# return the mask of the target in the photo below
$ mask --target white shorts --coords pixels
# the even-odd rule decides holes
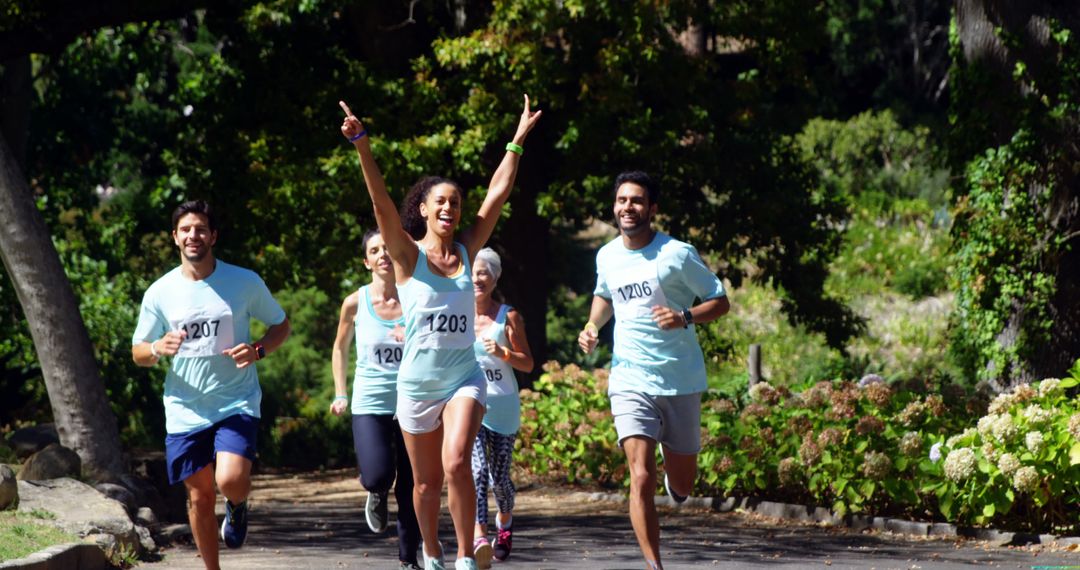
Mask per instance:
[[[471,398],[479,402],[482,408],[486,403],[486,386],[485,377],[481,369],[477,368],[477,373],[465,379],[448,397],[431,400],[415,400],[398,393],[396,412],[396,418],[402,430],[411,434],[420,434],[432,432],[440,427],[442,412],[448,402],[457,398]]]
[[[616,392],[610,394],[612,412],[620,446],[626,438],[633,436],[644,436],[664,445],[673,453],[691,455],[699,453],[701,446],[701,427],[700,423],[701,403],[701,393],[670,396],[661,396],[632,392]]]

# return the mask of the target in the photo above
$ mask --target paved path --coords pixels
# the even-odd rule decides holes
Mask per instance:
[[[742,513],[716,513],[679,509],[662,512],[663,554],[666,568],[673,570],[705,567],[731,569],[743,568],[918,569],[1080,567],[1080,552],[1001,548],[978,542],[905,537],[882,533],[860,533],[811,525],[792,524]],[[396,534],[372,535],[363,522],[362,497],[357,481],[345,472],[337,472],[315,484],[308,475],[285,480],[257,478],[248,543],[242,550],[222,552],[223,568],[244,570],[397,568]],[[528,569],[639,569],[644,567],[623,504],[585,501],[585,494],[548,489],[520,491],[516,508],[514,550],[509,562],[495,564],[495,570]],[[203,568],[193,546],[185,545],[165,550],[163,561],[140,564],[139,569],[151,570]],[[448,516],[444,514],[441,537],[447,545],[454,539]]]

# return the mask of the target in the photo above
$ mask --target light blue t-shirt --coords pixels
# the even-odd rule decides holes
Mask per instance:
[[[722,283],[705,265],[694,248],[658,231],[649,245],[637,250],[626,249],[621,236],[602,247],[597,254],[597,284],[594,294],[612,301],[615,313],[614,346],[608,392],[638,392],[653,395],[679,395],[703,392],[707,386],[705,363],[694,327],[663,330],[652,319],[651,307],[665,305],[679,312],[691,307],[696,299],[708,300],[726,295]]]
[[[398,376],[398,393],[415,400],[431,400],[449,397],[463,382],[481,373],[475,357],[473,346],[474,341],[475,296],[467,253],[463,245],[457,244],[462,262],[461,271],[451,278],[432,273],[423,247],[418,244],[419,254],[413,276],[403,285],[399,285],[398,291],[405,318],[405,349]]]
[[[513,308],[508,305],[502,304],[494,320],[478,337],[474,345],[476,359],[484,373],[486,381],[486,411],[482,422],[485,427],[500,434],[509,435],[516,433],[520,427],[521,408],[517,381],[512,367],[508,362],[486,352],[482,340],[486,338],[491,339],[501,346],[509,347],[510,343],[506,331],[506,314]]]
[[[354,415],[367,414],[391,415],[395,413],[397,398],[396,388],[398,371],[403,355],[403,342],[397,341],[392,334],[395,327],[404,324],[404,317],[393,320],[382,319],[376,314],[370,298],[369,286],[359,288],[359,302],[354,324],[357,356],[351,410]]]
[[[233,358],[221,352],[242,343],[250,343],[250,322],[253,317],[270,326],[284,322],[286,315],[259,276],[252,271],[217,260],[215,271],[205,279],[197,281],[185,278],[179,266],[153,283],[145,293],[132,343],[153,342],[169,331],[187,330],[187,336],[172,361],[165,380],[164,397],[166,429],[169,434],[181,434],[205,428],[229,416],[240,414],[260,417],[261,392],[255,365],[238,368]]]

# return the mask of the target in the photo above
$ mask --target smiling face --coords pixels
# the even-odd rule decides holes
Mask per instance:
[[[482,259],[477,259],[474,263],[472,277],[474,288],[474,293],[476,298],[490,297],[495,287],[497,281],[487,262]]]
[[[216,231],[210,229],[209,221],[205,215],[194,213],[188,213],[179,218],[172,234],[174,241],[184,258],[190,262],[195,263],[203,261],[207,256],[212,254],[212,248],[215,243],[218,235]]]
[[[381,235],[377,233],[369,237],[365,245],[364,258],[364,263],[367,268],[377,275],[387,280],[392,280],[394,275],[393,265],[387,248]]]
[[[420,213],[427,221],[427,230],[441,236],[452,236],[455,228],[460,220],[462,204],[462,197],[457,187],[448,183],[441,183],[434,186],[429,190],[426,198],[420,205]]]
[[[630,182],[625,182],[616,190],[615,202],[613,210],[618,227],[623,234],[629,237],[633,237],[651,229],[651,221],[657,210],[656,204],[650,204],[647,190],[640,185]]]

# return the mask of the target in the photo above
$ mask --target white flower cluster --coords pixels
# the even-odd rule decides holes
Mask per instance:
[[[982,444],[981,450],[984,456],[990,461],[996,461],[998,457],[1000,452],[994,445],[992,441],[987,441]]]
[[[1048,423],[1053,419],[1054,415],[1052,411],[1043,408],[1037,404],[1031,404],[1024,409],[1023,416],[1031,425],[1036,426],[1042,425]]]
[[[1010,477],[1015,471],[1021,467],[1020,461],[1016,457],[1016,456],[1010,453],[1003,453],[996,463],[999,469],[1006,477]]]
[[[943,467],[946,476],[951,480],[955,482],[962,482],[974,475],[976,467],[976,456],[974,451],[966,446],[949,452],[945,460]]]
[[[1038,387],[1038,392],[1040,397],[1046,397],[1052,395],[1061,391],[1060,385],[1061,381],[1055,378],[1050,378],[1042,380]]]
[[[1072,435],[1074,439],[1080,440],[1080,413],[1072,415],[1069,419],[1068,424],[1068,432]]]
[[[1039,478],[1037,471],[1033,467],[1027,466],[1018,468],[1013,477],[1013,487],[1020,492],[1030,492],[1038,488]]]
[[[967,428],[960,434],[955,435],[948,438],[945,443],[946,447],[953,449],[958,447],[961,441],[970,439],[977,434],[977,430],[974,428]]]
[[[1031,431],[1025,435],[1025,444],[1027,448],[1031,453],[1036,454],[1042,449],[1044,442],[1044,437],[1041,432]]]
[[[870,478],[879,480],[887,477],[892,468],[892,462],[886,454],[872,451],[865,453],[864,458],[863,471],[864,475]]]
[[[992,426],[992,432],[997,441],[1006,442],[1012,439],[1018,434],[1019,428],[1013,423],[1012,418],[1009,414],[1005,413],[998,415]]]

